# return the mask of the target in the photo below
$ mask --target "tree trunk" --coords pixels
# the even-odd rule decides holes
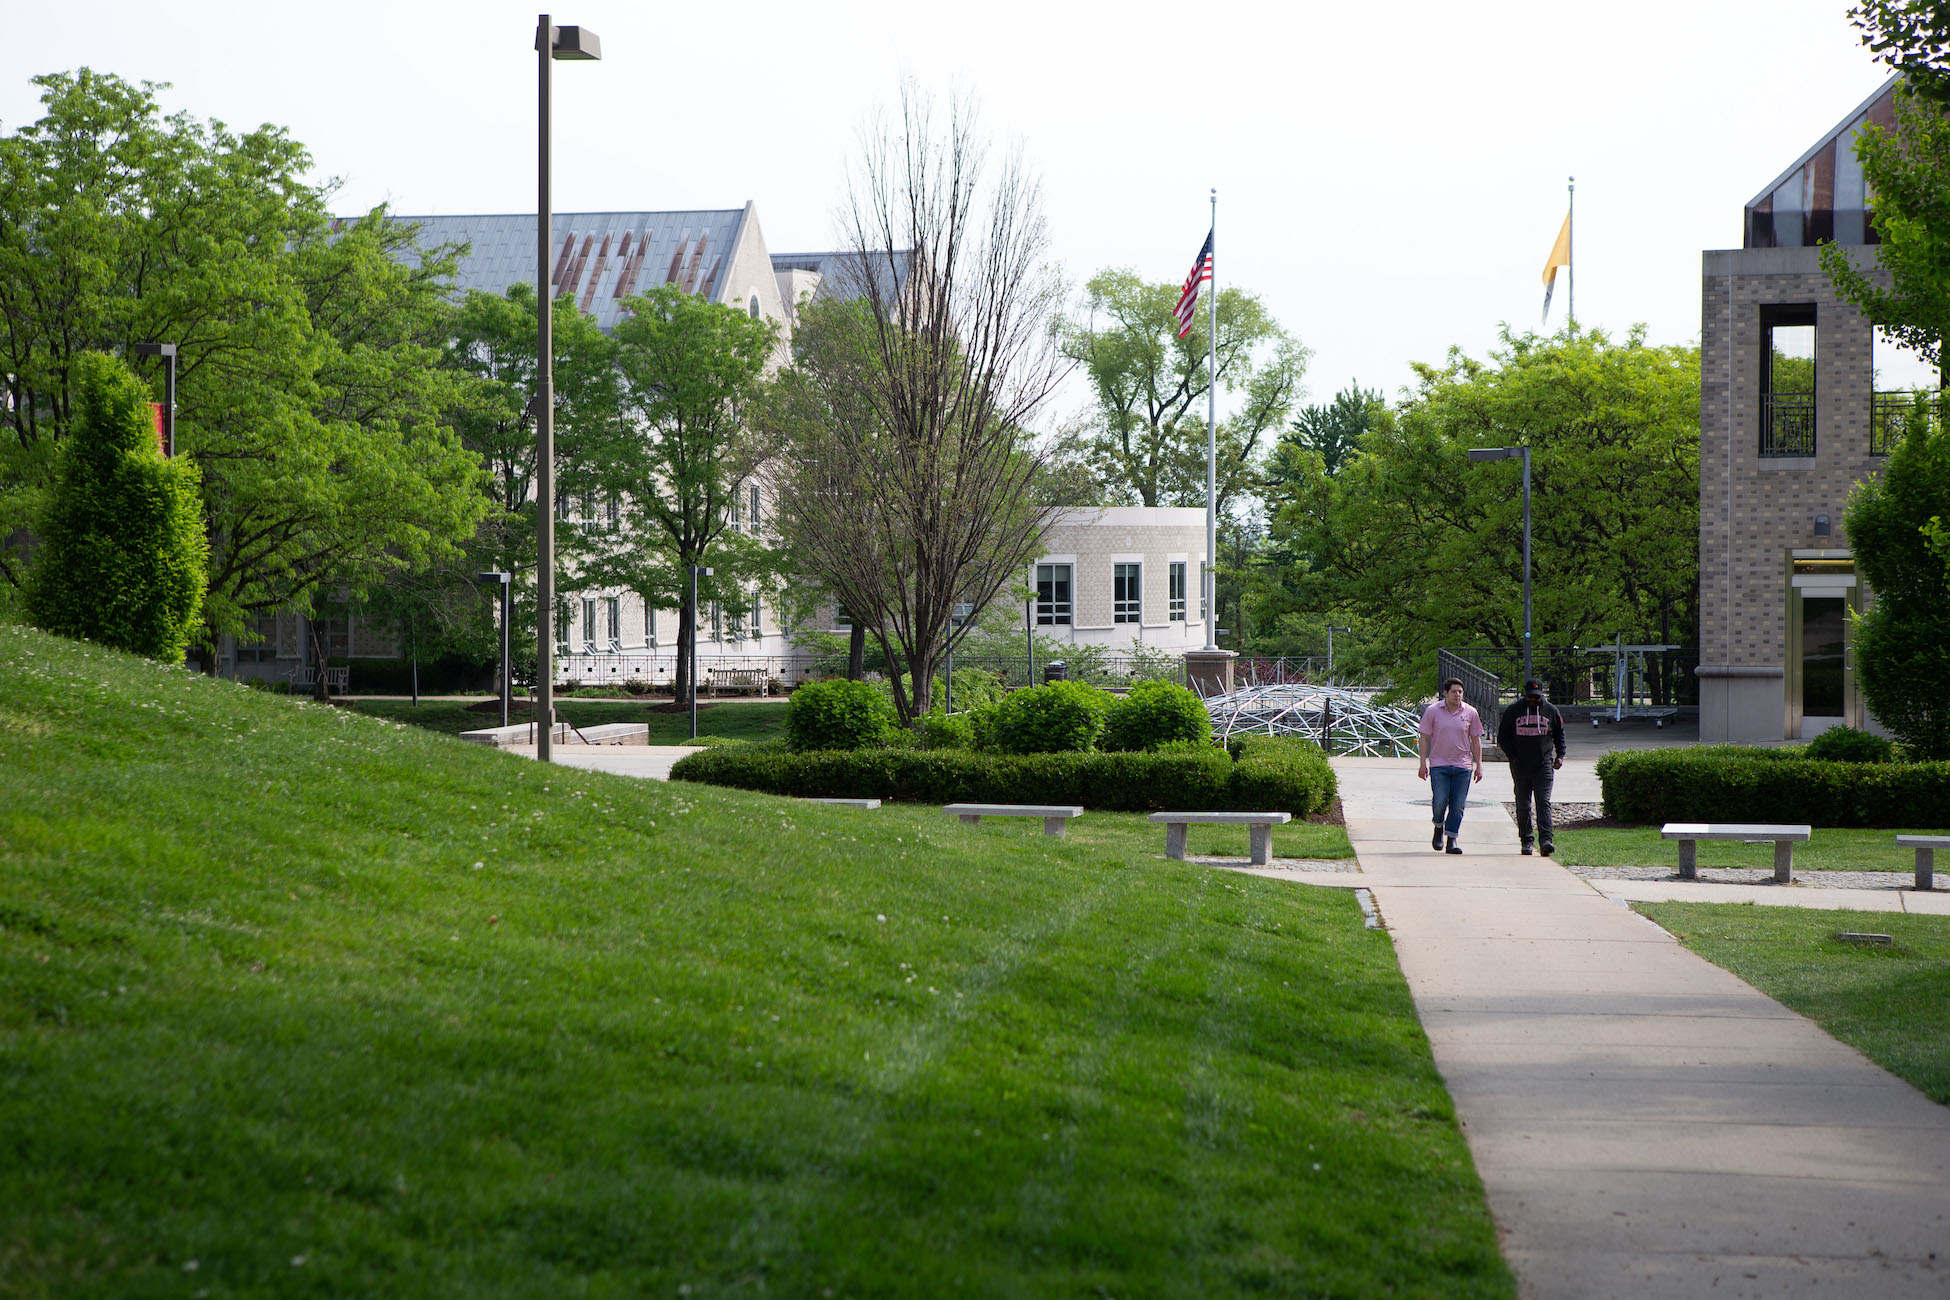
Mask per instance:
[[[676,704],[688,707],[695,691],[695,683],[692,679],[692,650],[696,634],[694,606],[686,594],[679,608],[680,620],[677,642],[677,662],[673,675]]]
[[[864,675],[864,656],[866,640],[866,629],[858,620],[852,620],[851,627],[847,675],[848,680],[857,681],[862,680]]]

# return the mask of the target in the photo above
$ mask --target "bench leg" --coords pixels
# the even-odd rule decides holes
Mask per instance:
[[[1184,823],[1166,823],[1166,858],[1173,860],[1184,860],[1186,852],[1188,825]]]
[[[1697,880],[1697,842],[1693,840],[1678,840],[1679,859],[1678,872],[1680,878],[1686,880]]]
[[[1776,841],[1774,848],[1774,883],[1785,884],[1792,882],[1792,863],[1793,841]]]
[[[1933,865],[1934,849],[1930,847],[1917,847],[1915,851],[1916,856],[1915,869],[1915,889],[1926,891],[1933,889]]]
[[[1046,817],[1044,821],[1044,834],[1050,837],[1065,838],[1067,818],[1061,817]]]
[[[979,823],[981,819],[979,814],[959,814],[959,821],[963,824],[974,825]]]
[[[1272,824],[1254,824],[1249,827],[1251,861],[1253,865],[1265,866],[1270,864]]]

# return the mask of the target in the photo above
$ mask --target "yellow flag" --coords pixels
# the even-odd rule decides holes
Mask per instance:
[[[1540,281],[1547,286],[1553,284],[1557,266],[1570,266],[1571,256],[1571,217],[1567,214],[1548,259]]]

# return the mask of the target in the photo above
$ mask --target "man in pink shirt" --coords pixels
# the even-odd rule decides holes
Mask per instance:
[[[1442,683],[1442,698],[1427,707],[1420,721],[1418,740],[1418,778],[1431,781],[1434,825],[1431,848],[1451,854],[1461,854],[1457,841],[1471,783],[1482,780],[1482,724],[1476,709],[1463,702],[1463,682],[1452,677]]]

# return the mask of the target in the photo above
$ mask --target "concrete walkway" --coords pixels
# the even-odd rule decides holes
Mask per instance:
[[[667,780],[671,769],[678,760],[699,750],[691,746],[601,745],[565,744],[557,743],[552,748],[552,762],[560,766],[602,771],[645,779]],[[534,759],[538,753],[535,745],[501,747],[501,752]]]
[[[1467,1136],[1524,1297],[1942,1297],[1950,1295],[1950,1112],[1738,979],[1688,952],[1663,931],[1546,859],[1518,857],[1506,772],[1494,767],[1472,797],[1458,857],[1431,852],[1429,806],[1411,760],[1335,760],[1360,872],[1297,876],[1321,885],[1369,888],[1385,921]],[[1598,797],[1589,759],[1562,772],[1558,795],[1568,801]]]

